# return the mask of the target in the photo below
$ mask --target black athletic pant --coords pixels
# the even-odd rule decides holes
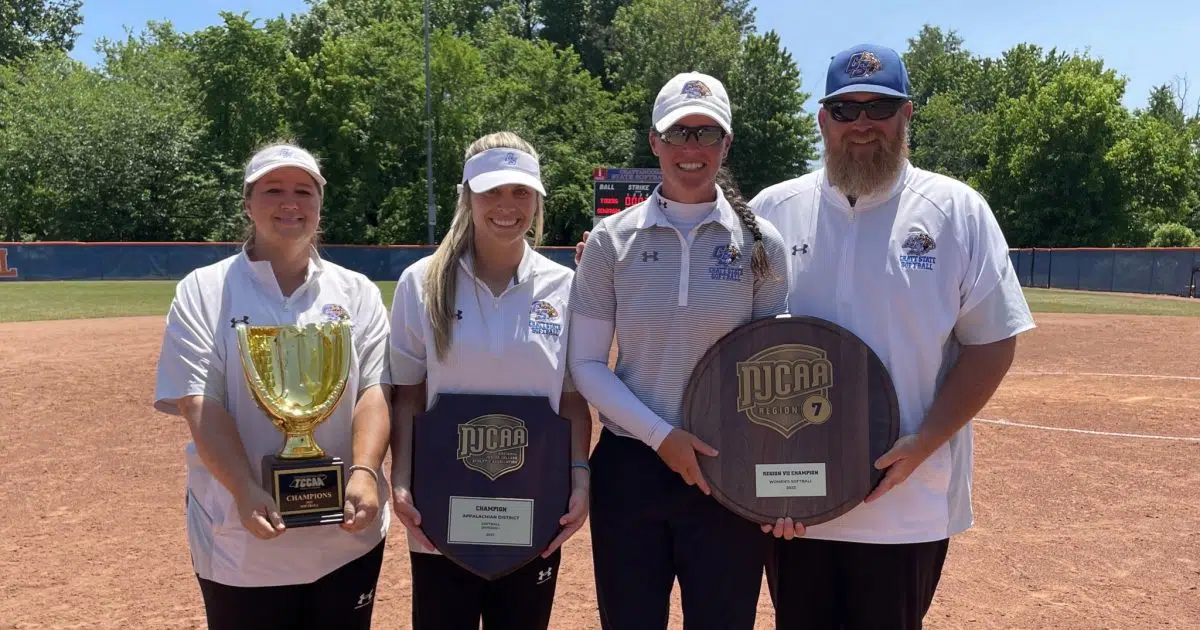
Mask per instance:
[[[908,544],[865,544],[799,538],[790,541],[776,540],[774,553],[767,567],[771,596],[776,606],[776,630],[919,630],[937,587],[948,547],[948,540]]]
[[[737,630],[754,628],[764,565],[774,537],[760,532],[759,525],[734,514],[694,486],[689,486],[640,440],[620,437],[604,429],[591,457],[592,481],[590,518],[595,577],[601,623],[603,630],[661,630],[667,627],[671,591],[676,577],[680,583],[684,630]]]
[[[305,630],[327,630],[334,628],[349,630],[370,630],[376,588],[386,543],[382,540],[373,550],[312,583],[298,585],[263,587],[234,587],[198,578],[204,601],[209,630]]]
[[[484,630],[543,630],[549,626],[561,557],[560,548],[548,558],[537,558],[509,575],[490,582],[460,567],[442,555],[410,552],[412,575],[412,630],[479,630],[481,618]]]

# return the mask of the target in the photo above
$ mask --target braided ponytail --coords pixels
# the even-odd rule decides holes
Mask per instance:
[[[751,260],[751,268],[756,280],[767,276],[771,273],[770,266],[762,239],[761,231],[757,224],[756,217],[741,194],[732,173],[723,165],[717,173],[716,182],[721,189],[725,197],[741,220],[744,227],[753,235],[754,241],[753,252]]]

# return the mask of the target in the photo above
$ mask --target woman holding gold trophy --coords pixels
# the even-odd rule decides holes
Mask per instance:
[[[185,418],[193,440],[187,447],[187,534],[193,566],[199,582],[210,629],[280,628],[369,629],[389,518],[387,486],[379,472],[389,441],[387,345],[387,314],[378,289],[366,277],[320,258],[316,245],[325,181],[312,154],[292,144],[275,144],[255,153],[244,171],[244,209],[250,221],[248,237],[240,253],[191,272],[178,285],[168,316],[159,360],[154,407]]]
[[[390,367],[396,390],[393,407],[392,456],[393,509],[407,529],[412,571],[412,620],[414,630],[477,630],[481,620],[488,629],[534,630],[549,627],[562,544],[582,526],[588,512],[588,451],[591,430],[588,404],[574,388],[566,368],[567,306],[573,271],[539,254],[526,240],[532,230],[534,244],[541,238],[544,195],[537,152],[516,134],[501,131],[476,140],[467,151],[456,211],[449,232],[435,252],[410,266],[400,276],[391,310]],[[455,527],[461,527],[469,539],[473,523],[487,520],[489,510],[506,511],[516,500],[469,497],[469,511],[443,527],[432,523],[447,518],[445,509],[419,509],[422,488],[442,485],[444,477],[462,473],[464,462],[484,474],[471,477],[481,490],[491,482],[539,470],[562,471],[563,502],[519,500],[550,516],[549,543],[514,543],[526,556],[507,574],[489,579],[463,567],[453,550],[441,553],[431,538],[453,548]],[[447,399],[458,400],[482,392],[489,406],[496,398],[529,397],[554,409],[544,425],[563,430],[562,467],[545,468],[538,456],[513,458],[504,469],[493,468],[509,454],[525,450],[520,437],[504,443],[504,435],[522,436],[536,432],[530,417],[503,416],[511,425],[495,428],[496,446],[479,439],[480,463],[453,452],[454,424],[438,413]],[[478,540],[521,533],[518,525],[475,526]],[[440,428],[448,438],[449,448],[416,448],[424,430],[428,436]],[[414,459],[445,466],[422,479],[413,477]],[[458,425],[460,445],[478,419],[501,417],[493,412]]]

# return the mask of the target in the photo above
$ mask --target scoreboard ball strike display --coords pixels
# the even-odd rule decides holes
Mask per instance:
[[[593,176],[594,202],[594,223],[605,217],[619,212],[646,200],[662,180],[660,168],[608,168],[602,167],[594,169]]]

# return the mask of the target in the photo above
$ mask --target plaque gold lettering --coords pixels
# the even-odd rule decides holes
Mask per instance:
[[[783,344],[768,348],[737,364],[738,392],[737,411],[744,413],[750,421],[769,428],[788,438],[806,426],[827,422],[833,412],[828,393],[833,386],[833,366],[823,349],[801,344]]]

